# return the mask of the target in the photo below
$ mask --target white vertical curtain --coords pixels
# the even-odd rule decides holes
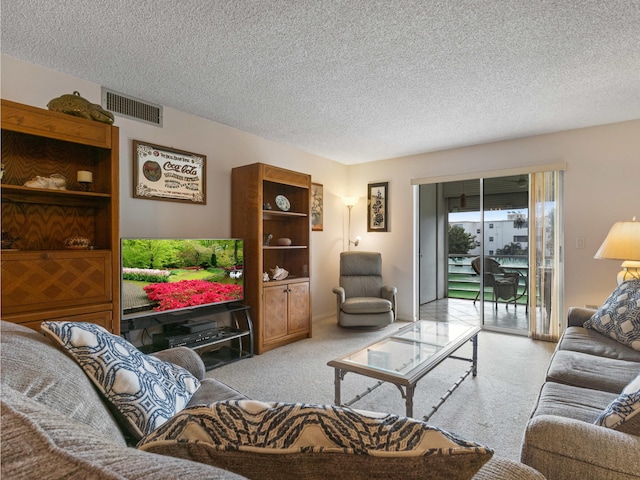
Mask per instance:
[[[561,319],[563,292],[563,262],[562,247],[563,243],[562,232],[562,191],[563,171],[548,171],[531,173],[530,192],[530,221],[529,284],[530,338],[551,341],[558,341],[562,330]]]

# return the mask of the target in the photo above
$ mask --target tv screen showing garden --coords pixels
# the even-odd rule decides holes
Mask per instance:
[[[243,300],[243,240],[237,239],[123,239],[121,243],[122,267],[122,287],[123,315],[148,311],[162,312],[199,306],[238,301]]]

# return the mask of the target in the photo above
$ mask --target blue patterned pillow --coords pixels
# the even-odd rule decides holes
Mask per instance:
[[[432,479],[471,479],[484,463],[491,458],[493,451],[479,444],[464,440],[454,435],[415,419],[388,414],[361,411],[333,405],[316,405],[297,403],[266,403],[248,400],[232,400],[204,406],[186,408],[165,424],[141,440],[136,448],[144,451],[193,460],[229,470],[244,476],[264,480],[323,480],[329,478],[347,478],[351,480],[370,480],[373,471],[375,478]]]
[[[640,352],[640,280],[629,280],[619,285],[591,318],[584,323],[584,327],[592,329]]]
[[[130,433],[137,439],[153,431],[185,407],[193,394],[200,386],[199,380],[186,370],[178,366],[144,354],[124,339],[110,333],[102,327],[91,323],[69,322],[43,322],[41,326],[42,332],[61,346],[80,366],[125,421]]]
[[[625,428],[621,428],[623,424],[632,422],[637,423],[636,420],[640,419],[640,375],[628,384],[618,398],[609,404],[606,409],[602,412],[596,420],[594,424],[614,429],[625,430]]]

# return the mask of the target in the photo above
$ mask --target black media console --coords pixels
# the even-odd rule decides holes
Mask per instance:
[[[121,325],[121,333],[125,339],[131,341],[131,331],[161,327],[162,331],[152,335],[152,343],[138,347],[142,352],[149,353],[180,346],[184,346],[197,350],[209,370],[228,363],[253,356],[253,328],[248,306],[240,303],[229,303],[220,305],[168,312],[156,312],[142,315],[134,314],[122,316]],[[223,314],[227,314],[229,320],[225,320]]]

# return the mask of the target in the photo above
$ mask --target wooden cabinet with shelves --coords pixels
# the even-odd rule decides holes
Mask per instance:
[[[244,266],[245,300],[253,310],[255,336],[255,352],[260,354],[288,343],[311,336],[310,261],[310,199],[311,179],[309,175],[260,163],[256,163],[232,169],[232,236],[244,238]],[[263,273],[270,273],[277,266],[290,272],[285,280],[263,282]],[[289,203],[289,208],[281,209],[275,199],[283,195]],[[279,238],[289,238],[292,245],[278,245]]]
[[[42,320],[69,319],[95,322],[115,333],[119,333],[119,167],[119,132],[117,127],[13,102],[2,99],[2,161],[4,168],[1,187],[3,236],[18,238],[7,248],[2,248],[2,320],[24,324],[36,330]],[[23,186],[36,176],[49,177],[55,174],[65,176],[67,188],[61,190]],[[90,249],[77,250],[65,249],[65,238],[75,236],[87,237],[91,243]],[[76,181],[78,171],[92,171],[93,181],[88,192]]]

